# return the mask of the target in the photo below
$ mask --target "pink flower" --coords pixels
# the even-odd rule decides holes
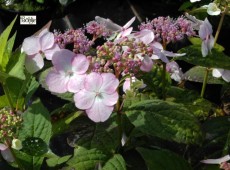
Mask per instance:
[[[133,28],[134,27],[130,27],[133,22],[135,21],[135,17],[134,17],[123,26],[123,27],[115,23],[109,19],[101,18],[103,17],[96,16],[95,19],[98,23],[104,24],[107,29],[115,33],[117,32],[119,34],[116,36],[116,40],[117,39],[124,37],[128,35],[132,32]]]
[[[84,84],[84,89],[82,89],[74,95],[74,99],[76,107],[80,109],[86,110],[86,114],[87,114],[89,118],[95,122],[103,122],[108,119],[111,114],[118,99],[118,94],[116,90],[119,84],[119,80],[116,78],[114,74],[110,73],[103,73],[101,74],[93,72],[86,76]]]
[[[208,52],[210,52],[214,45],[214,38],[212,34],[213,30],[212,31],[212,26],[209,22],[207,18],[202,22],[201,26],[200,24],[199,35],[202,40],[202,53],[203,57],[207,56],[208,54]]]
[[[181,82],[183,79],[183,73],[180,68],[178,64],[174,61],[167,63],[166,66],[166,70],[170,73],[170,77],[177,82]]]
[[[22,51],[26,53],[27,55],[26,61],[25,62],[25,66],[26,68],[31,74],[36,72],[41,69],[44,65],[43,57],[44,57],[45,55],[46,59],[51,60],[54,53],[60,49],[58,45],[54,43],[54,34],[50,32],[46,29],[45,29],[37,36],[32,36],[25,39],[24,40],[22,46]]]
[[[88,69],[89,65],[89,62],[85,56],[81,54],[76,54],[66,49],[63,49],[59,51],[55,53],[54,53],[52,61],[54,67],[48,74],[46,78],[46,82],[50,91],[58,93],[64,93],[68,91],[71,92],[75,93],[79,91],[79,90],[83,88],[83,84],[86,74],[85,74]]]
[[[4,144],[0,143],[0,149],[2,157],[8,162],[14,162],[15,160],[9,148],[7,148],[9,147]]]

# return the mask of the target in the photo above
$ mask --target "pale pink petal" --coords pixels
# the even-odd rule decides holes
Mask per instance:
[[[60,47],[56,44],[54,44],[53,47],[45,51],[44,54],[47,60],[52,60],[52,58],[54,54],[56,51],[60,51]]]
[[[39,38],[48,32],[50,31],[46,28],[44,29],[40,32],[38,36]]]
[[[38,37],[32,37],[34,36],[26,38],[25,38],[23,42],[22,47],[23,52],[24,52],[28,55],[34,55],[40,51],[41,49],[39,42]]]
[[[13,155],[12,154],[10,149],[8,148],[4,150],[1,150],[1,154],[4,159],[8,162],[14,162],[15,160]]]
[[[119,97],[118,93],[116,92],[115,92],[111,94],[101,93],[100,96],[101,94],[103,104],[108,106],[112,106],[116,104]]]
[[[74,75],[70,77],[67,87],[68,91],[71,92],[75,93],[80,91],[80,90],[84,88],[84,79],[85,81],[86,74],[82,75]]]
[[[92,107],[86,110],[86,113],[91,120],[95,122],[103,122],[107,120],[112,113],[112,112],[114,108],[113,106],[108,106],[104,105],[100,98],[98,97],[96,97],[95,101]]]
[[[25,60],[25,66],[28,72],[32,74],[42,69],[44,65],[44,61],[42,56],[39,53],[34,56],[27,56]]]
[[[135,21],[136,17],[134,17],[126,23],[126,24],[122,27],[126,29],[130,27],[134,21]]]
[[[207,35],[208,35],[208,31],[205,24],[202,24],[200,27],[199,32],[199,36],[202,40],[206,39]]]
[[[93,72],[91,73],[86,76],[84,86],[87,91],[98,92],[99,92],[100,89],[102,85],[103,81],[103,80],[102,76],[98,73]]]
[[[153,67],[153,63],[152,59],[148,56],[145,56],[143,60],[142,59],[142,64],[140,68],[142,71],[147,72],[151,71],[152,67]]]
[[[210,164],[219,164],[223,162],[229,161],[230,160],[230,156],[228,155],[225,156],[218,159],[209,159],[200,161],[203,163]]]
[[[225,70],[222,76],[222,77],[226,82],[230,82],[230,70]]]
[[[185,53],[174,53],[169,51],[165,51],[165,49],[163,52],[166,56],[173,57],[183,56],[187,54]]]
[[[154,41],[151,45],[151,46],[160,50],[163,50],[163,48],[162,44],[161,44],[158,42]]]
[[[134,38],[135,37],[141,41],[146,44],[150,44],[154,39],[154,35],[153,31],[145,29],[143,30],[142,30],[139,32],[134,34]]]
[[[222,75],[224,71],[224,69],[213,69],[212,73],[213,77],[220,78]]]
[[[47,33],[46,31],[42,36],[39,37],[39,41],[41,45],[41,49],[43,52],[48,49],[52,47],[53,47],[54,43],[54,34],[50,32],[49,33],[47,29]]]
[[[57,71],[66,71],[64,72],[72,71],[72,65],[71,63],[73,58],[75,54],[76,53],[74,53],[69,50],[65,49],[60,49],[62,50],[57,51],[53,54],[52,61],[53,64]]]
[[[123,91],[126,92],[126,90],[130,90],[131,89],[131,85],[130,78],[126,78],[124,83],[123,86]]]
[[[46,83],[48,87],[51,92],[59,93],[63,93],[67,92],[67,85],[69,78],[70,77],[66,77],[64,73],[60,74],[60,72],[58,72],[55,70],[51,70],[48,74],[46,78]]]
[[[98,23],[104,24],[106,28],[113,31],[117,31],[122,29],[122,27],[118,25],[109,19],[101,18],[103,17],[96,16],[95,19]]]
[[[131,31],[132,33],[133,28],[131,27],[121,32],[121,37],[124,37],[130,35]]]
[[[202,44],[201,48],[202,56],[205,57],[208,55],[208,51],[209,51],[207,43],[209,43],[207,41],[203,41]]]
[[[4,150],[8,148],[5,144],[0,143],[0,150]]]
[[[119,84],[119,80],[116,78],[114,74],[110,73],[103,73],[101,74],[103,81],[103,83],[100,89],[100,92],[105,92],[103,93],[111,94],[115,92]]]
[[[208,40],[208,48],[210,52],[211,50],[214,46],[214,38],[211,34],[210,37]]]
[[[85,55],[81,54],[77,54],[77,56],[76,54],[72,61],[72,68],[75,73],[79,74],[83,74],[87,71],[89,66],[89,62]]]
[[[75,106],[80,109],[87,109],[91,108],[95,101],[96,94],[95,92],[91,92],[87,91],[84,89],[76,93],[75,94],[74,96]]]

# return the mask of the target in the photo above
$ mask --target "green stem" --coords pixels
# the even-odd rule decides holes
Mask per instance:
[[[218,26],[215,36],[214,41],[214,47],[216,43],[219,36],[220,31],[222,27],[225,15],[227,12],[227,8],[229,7],[226,7],[221,16]],[[207,84],[208,76],[209,72],[209,68],[207,68],[206,71],[203,81],[202,89],[201,91],[201,95],[200,95],[203,99],[205,91]]]
[[[202,87],[201,94],[202,99],[204,96],[204,94],[205,92],[208,79],[209,70],[207,67],[205,74]]]
[[[166,63],[163,63],[163,67],[162,78],[162,99],[165,100],[166,100],[166,86],[165,88],[166,84]]]

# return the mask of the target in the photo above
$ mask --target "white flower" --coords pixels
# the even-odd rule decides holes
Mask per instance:
[[[200,162],[207,164],[222,164],[220,163],[225,162],[229,160],[230,160],[230,156],[228,155],[225,156],[217,159],[211,159],[203,160]]]
[[[190,0],[191,3],[197,2],[198,1],[202,1],[200,0]]]
[[[218,15],[222,12],[221,11],[215,3],[209,3],[207,10],[207,13],[210,15]]]
[[[230,82],[230,70],[226,70],[222,69],[218,68],[220,69],[213,69],[212,73],[213,77],[219,78],[222,77],[226,82]]]
[[[10,146],[14,149],[18,150],[22,149],[22,144],[21,140],[17,139],[13,139],[12,142],[12,146]]]

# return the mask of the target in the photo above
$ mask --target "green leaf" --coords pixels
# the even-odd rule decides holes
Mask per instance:
[[[172,152],[164,150],[153,150],[142,148],[137,148],[137,150],[141,155],[143,159],[144,159],[148,169],[151,170],[155,170],[153,169],[160,170],[192,170],[192,169],[188,162],[176,154]]]
[[[229,142],[230,122],[230,118],[229,116],[225,116],[223,117],[215,117],[208,120],[203,123],[202,128],[205,134],[205,139],[204,144],[201,151],[203,153],[205,153],[206,158],[218,158],[225,155],[228,154],[229,150],[230,142]]]
[[[79,111],[75,112],[68,114],[69,115],[61,119],[56,122],[53,123],[52,130],[53,135],[56,135],[61,133],[66,130],[70,127],[70,124],[71,122],[82,114],[82,111]]]
[[[200,38],[195,37],[189,37],[189,41],[194,45],[200,45],[201,47],[202,41]],[[217,51],[222,52],[225,50],[224,47],[216,43],[215,42],[215,46],[214,47]]]
[[[17,159],[20,164],[20,168],[23,169],[28,170],[26,169],[31,170],[41,170],[41,165],[43,161],[44,158],[43,157],[31,156],[23,152],[16,150],[14,150],[14,153],[17,158]]]
[[[75,128],[76,133],[73,133],[73,137],[67,138],[74,144],[69,144],[72,145],[81,146],[86,148],[89,149],[96,148],[100,150],[104,153],[111,154],[115,153],[115,151],[120,144],[118,131],[118,127],[116,121],[116,116],[114,113],[110,118],[110,119],[105,122],[101,123],[93,123],[93,122],[80,117],[75,121],[74,120]]]
[[[40,138],[36,137],[30,137],[26,138],[23,142],[22,140],[22,147],[23,145],[22,151],[28,154],[28,155],[35,156],[40,156],[44,154],[48,151],[48,147],[46,143]]]
[[[184,2],[179,8],[178,11],[184,11],[193,5],[190,1],[188,1]]]
[[[37,100],[33,102],[33,103],[23,114],[23,126],[19,131],[19,139],[22,141],[26,140],[26,138],[31,137],[36,137],[40,138],[46,142],[48,144],[49,141],[51,136],[51,128],[52,128],[50,120],[50,116],[48,111],[43,105],[40,100]]]
[[[2,95],[4,96],[0,96],[0,108],[6,107],[6,106],[10,107],[10,105],[6,96],[7,95]]]
[[[25,71],[24,63],[25,65],[25,57],[26,57],[25,53],[21,53],[20,49],[17,49],[12,55],[7,66],[6,71],[8,74],[19,79],[25,80],[26,77],[25,76],[24,69]]]
[[[66,170],[71,170],[74,168],[76,168],[78,170],[91,170],[100,165],[105,163],[107,159],[107,156],[101,151],[96,149],[92,149],[88,150],[82,147],[77,147],[75,150],[75,152],[74,157],[70,159],[67,163],[68,167],[64,168]]]
[[[8,74],[1,71],[0,72],[0,83],[5,83],[6,79],[10,76]]]
[[[193,67],[184,74],[184,79],[187,80],[195,82],[198,82],[203,83],[204,77],[206,73],[207,69],[207,68],[199,66],[194,66],[196,67]],[[226,84],[224,83],[226,82],[221,79],[216,78],[212,76],[212,71],[209,71],[207,83],[210,84]]]
[[[31,98],[38,88],[39,87],[39,83],[36,81],[35,77],[32,77],[30,83],[28,84],[28,88],[26,92],[25,99],[25,103],[28,104]]]
[[[2,65],[4,69],[5,69],[8,63],[11,56],[12,51],[14,43],[16,37],[16,33],[8,40],[7,44],[4,54],[4,58],[2,62]]]
[[[49,68],[47,69],[40,74],[39,78],[39,82],[43,88],[47,90],[48,92],[49,90],[49,89],[46,83],[46,76],[47,76],[49,72],[52,68]],[[58,93],[51,92],[52,94],[58,96],[59,98],[73,102],[73,96],[74,94],[69,92],[63,93],[62,94]]]
[[[103,170],[126,170],[126,165],[125,161],[121,155],[120,154],[116,154],[106,162],[102,169]]]
[[[0,43],[1,41],[0,48],[0,71],[4,71],[5,69],[6,64],[8,64],[3,60],[7,60],[6,61],[10,59],[8,58],[4,58],[9,56],[5,55],[5,51],[7,48],[7,44],[8,38],[12,29],[13,26],[17,18],[17,15],[12,22],[10,24],[3,32],[0,36]]]
[[[48,111],[39,100],[37,100],[33,102],[33,103],[23,114],[22,116],[23,120],[23,125],[21,129],[19,129],[19,138],[22,142],[28,138],[33,137],[42,139],[48,146],[51,135],[51,128],[50,116]],[[28,169],[40,169],[41,166],[43,161],[44,157],[38,157],[29,155],[20,151],[19,155],[20,159],[24,161],[26,165],[26,166],[31,167]],[[25,155],[28,158],[24,158]]]
[[[147,101],[142,101],[132,105],[130,107],[126,113],[129,119],[136,129],[147,135],[157,136],[157,137],[171,141],[175,141],[179,143],[194,144],[200,144],[202,139],[202,135],[201,130],[199,123],[189,110],[185,108],[182,104],[178,104],[171,102],[164,101],[158,100],[145,100]]]
[[[58,156],[56,157],[47,159],[46,161],[48,166],[51,167],[55,167],[56,166],[64,163],[70,159],[72,155],[65,155],[67,156],[59,157]]]
[[[167,102],[168,101],[172,101],[179,104],[180,103],[182,104],[194,115],[199,118],[206,119],[206,117],[210,115],[210,113],[216,114],[217,108],[214,104],[209,101],[205,99],[200,97],[200,96],[197,92],[190,90],[183,89],[178,87],[173,87],[173,86],[169,89],[168,94]]]
[[[191,64],[211,68],[221,68],[225,69],[230,70],[230,57],[221,52],[217,51],[216,49],[212,49],[212,53],[210,53],[205,57],[202,56],[201,51],[201,46],[193,45],[186,47],[178,51],[181,53],[186,53],[186,56],[178,57],[174,58],[177,60],[182,60]]]

